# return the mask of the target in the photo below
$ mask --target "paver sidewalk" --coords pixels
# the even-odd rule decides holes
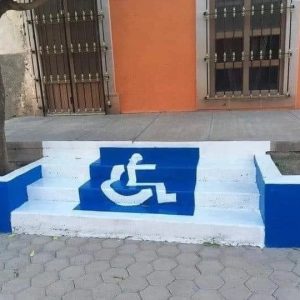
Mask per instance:
[[[0,235],[0,299],[8,300],[13,299],[28,300],[43,299],[85,300],[102,299],[149,299],[153,300],[168,299],[200,299],[209,300],[216,299],[241,300],[245,299],[258,300],[280,299],[285,300],[293,300],[300,299],[300,251],[295,249],[264,249],[241,247],[221,247],[214,245],[194,245],[125,240],[80,238],[58,238],[24,235]]]
[[[25,117],[12,119],[6,122],[6,128],[7,140],[13,142],[27,142],[49,140],[56,140],[111,141],[191,141],[222,140],[228,141],[241,140],[258,141],[262,140],[273,141],[300,141],[300,110],[292,110],[288,111],[242,111],[212,112],[208,111],[179,113],[168,113],[109,115],[66,116],[38,117]]]

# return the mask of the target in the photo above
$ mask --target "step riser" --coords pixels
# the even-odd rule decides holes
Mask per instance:
[[[69,159],[79,159],[90,160],[91,162],[96,160],[99,159],[99,149],[87,149],[89,148],[83,149],[69,149],[71,150],[65,149],[57,149],[53,148],[55,149],[44,149],[43,154],[44,157],[48,159],[57,159],[59,160],[68,158]]]
[[[254,167],[250,169],[225,169],[221,168],[213,169],[204,169],[200,167],[196,172],[196,176],[198,181],[222,181],[245,182],[254,183],[256,180],[256,171]],[[177,180],[184,179],[188,176],[195,174],[195,170],[186,169],[171,167],[167,170],[169,171],[164,170],[166,173],[166,178]],[[107,174],[110,174],[112,167],[110,166],[106,166],[95,164],[90,165],[90,175],[91,179],[107,179]],[[152,182],[157,180],[154,171],[137,171],[137,177],[142,179],[142,181],[147,182],[145,181]]]
[[[158,170],[154,171],[150,170],[146,171],[142,171],[140,170],[136,172],[137,182],[157,182],[157,172],[163,172],[165,180],[170,180],[183,181],[187,178],[196,178],[196,170],[186,169],[171,168],[170,169]],[[110,176],[112,168],[111,166],[107,166],[91,165],[90,170],[90,178],[98,180],[107,180]],[[126,185],[128,181],[128,178],[122,181]]]
[[[115,204],[119,202],[113,202],[108,200],[107,198],[110,193],[110,191],[106,189],[102,191],[99,183],[99,188],[91,187],[87,184],[80,188],[80,208],[83,210],[109,211],[119,212],[138,213],[154,213],[178,215],[187,215],[192,216],[194,213],[195,202],[194,199],[194,191],[189,191],[179,192],[176,194],[177,200],[175,203],[171,202],[161,205],[159,204],[155,194],[150,195],[149,199],[142,203],[131,202],[132,206],[120,205]],[[123,190],[117,190],[117,192],[123,195],[127,193]],[[163,201],[167,200],[164,196]]]
[[[234,209],[259,210],[259,194],[248,194],[226,193],[206,193],[201,190],[201,187],[197,187],[195,191],[189,192],[188,191],[180,192],[181,195],[185,195],[189,196],[191,194],[196,197],[196,201],[199,200],[199,206],[202,207],[221,208],[230,209]],[[90,201],[90,199],[94,199],[100,203],[100,195],[98,189],[90,189],[86,190],[81,188],[81,203],[85,206],[85,199],[88,204]]]
[[[13,227],[15,232],[21,234],[32,234],[54,236],[64,235],[71,236],[109,238],[128,238],[129,235],[131,239],[175,242],[186,243],[200,243],[209,242],[228,245],[247,245],[263,247],[264,243],[264,232],[263,228],[257,227],[249,227],[212,224],[197,224],[186,222],[156,221],[155,219],[149,220],[140,219],[132,220],[121,219],[122,221],[117,217],[109,219],[105,218],[96,218],[90,217],[86,218],[79,216],[68,215],[66,216],[60,215],[56,216],[37,214],[13,213],[12,218]]]
[[[107,178],[106,174],[112,167],[105,167],[99,168],[91,167],[89,171],[88,162],[87,165],[75,165],[70,166],[62,165],[44,164],[42,168],[42,173],[44,178],[55,178],[62,177],[66,178],[83,179],[89,180],[89,178],[100,179]],[[209,169],[210,170],[199,169],[197,177],[197,180],[206,182],[209,181],[224,181],[243,182],[247,183],[255,182],[256,178],[256,174],[255,170],[244,170],[242,173],[241,170],[229,170],[223,169],[219,170]],[[182,170],[178,170],[172,169],[168,177],[169,178],[178,180],[183,179],[190,174],[190,171]],[[144,173],[142,174],[144,183],[145,181],[151,182],[155,180],[155,176],[148,172],[148,174]]]
[[[199,199],[199,205],[202,207],[214,207],[219,208],[238,209],[242,209],[257,210],[259,205],[259,194],[248,194],[226,193],[207,193],[203,192],[200,187],[200,190],[195,192],[195,197]],[[79,202],[79,193],[78,189],[65,189],[41,187],[40,188],[28,186],[27,190],[28,192],[28,199],[34,201],[43,200],[48,201],[58,201]],[[88,193],[85,192],[87,199],[95,198],[96,200],[99,196],[99,190],[95,190]],[[189,194],[192,192],[184,192],[184,194]]]
[[[28,186],[27,188],[28,200],[31,201],[54,201],[71,202],[78,203],[79,201],[79,194],[78,189],[62,189],[56,188],[40,187],[36,187]]]
[[[199,181],[207,182],[208,181],[216,181],[220,182],[225,181],[231,181],[236,182],[251,183],[255,182],[256,178],[256,172],[254,169],[241,171],[241,170],[219,169],[209,169],[205,170],[200,168],[198,172],[197,179]]]
[[[89,170],[89,165],[75,165],[75,164],[71,166],[61,165],[60,166],[56,165],[50,165],[44,164],[42,168],[42,174],[44,178],[58,178],[62,177],[65,178],[69,178],[85,180],[89,180],[89,175],[90,177]]]

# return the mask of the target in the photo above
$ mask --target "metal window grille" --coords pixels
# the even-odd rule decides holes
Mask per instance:
[[[289,69],[292,52],[290,48],[291,42],[291,27],[293,7],[292,1],[283,0],[207,0],[207,10],[203,13],[206,20],[206,29],[207,35],[205,60],[207,64],[207,99],[213,98],[226,97],[250,98],[255,97],[278,97],[289,94]]]

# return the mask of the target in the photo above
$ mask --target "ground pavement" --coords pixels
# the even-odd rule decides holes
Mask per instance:
[[[300,299],[300,250],[292,249],[263,249],[247,247],[220,247],[216,245],[195,245],[124,240],[107,239],[52,237],[21,235],[0,235],[0,299],[8,300],[13,299],[27,300],[44,299],[54,300],[59,299],[67,300],[126,299],[130,300],[141,299],[159,300],[164,299],[200,299],[209,300],[218,299],[241,300],[245,299],[258,300],[267,300],[271,299],[294,300]]]
[[[6,122],[6,133],[8,142],[28,142],[48,140],[57,141],[65,140],[98,141],[204,141],[213,140],[232,141],[254,141],[300,141],[300,110],[290,110],[288,111],[238,111],[216,112],[207,111],[203,112],[169,113],[109,115],[66,116],[38,117],[25,117],[12,119]]]

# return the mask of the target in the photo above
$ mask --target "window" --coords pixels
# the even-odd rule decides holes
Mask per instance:
[[[208,22],[208,49],[209,53],[206,58],[208,65],[208,98],[227,97],[235,97],[276,96],[284,94],[284,80],[285,64],[289,62],[290,51],[286,49],[286,33],[287,13],[288,9],[287,4],[287,0],[211,0],[209,10],[206,14]]]

